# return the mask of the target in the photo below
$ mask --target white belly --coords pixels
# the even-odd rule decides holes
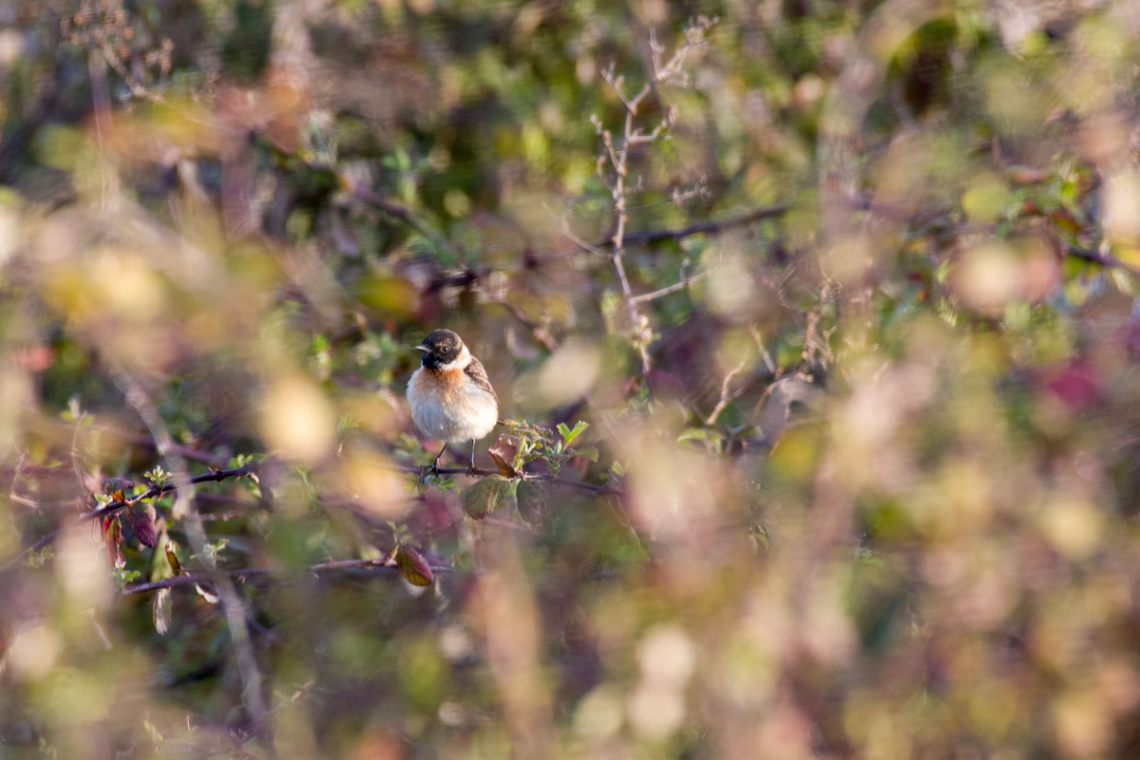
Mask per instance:
[[[414,422],[421,431],[432,438],[452,442],[461,442],[481,439],[491,432],[497,423],[498,415],[497,400],[474,384],[468,384],[463,392],[457,394],[453,403],[445,405],[436,402],[421,391],[415,379],[421,370],[417,370],[409,383],[407,394]]]

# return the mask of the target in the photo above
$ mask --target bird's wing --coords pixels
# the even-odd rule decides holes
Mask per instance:
[[[464,370],[465,373],[477,386],[486,391],[497,400],[497,396],[489,380],[485,369],[481,362],[473,356],[471,360]]]

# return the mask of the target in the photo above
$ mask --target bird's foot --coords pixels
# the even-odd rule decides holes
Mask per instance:
[[[419,471],[417,482],[421,484],[425,482],[429,476],[433,475],[438,478],[440,475],[440,469],[437,461],[436,461],[429,465],[422,466]]]

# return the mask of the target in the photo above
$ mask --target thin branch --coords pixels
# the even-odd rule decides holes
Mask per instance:
[[[596,484],[542,475],[524,473],[520,477],[525,480],[539,480],[549,482],[554,485],[588,491],[595,494],[612,495],[623,495],[623,491],[604,484]],[[472,470],[465,467],[443,467],[438,470],[439,475],[459,475],[483,476],[503,475],[499,470],[478,468]],[[404,473],[418,475],[426,473],[423,467],[393,465],[388,465],[387,469]]]
[[[9,492],[8,497],[12,503],[40,510],[45,509],[67,507],[80,507],[84,501],[80,498],[51,501],[37,501],[20,495],[13,492]]]
[[[123,501],[114,501],[94,510],[87,511],[78,516],[65,527],[48,533],[22,552],[16,554],[0,565],[0,569],[9,567],[25,558],[29,553],[33,554],[52,544],[67,528],[109,516],[143,502],[177,490],[180,482],[170,482],[160,485],[153,485],[143,492]],[[184,484],[194,485],[256,475],[259,470],[270,465],[272,461],[252,462],[240,467],[217,470],[188,478]],[[622,491],[603,484],[595,484],[540,475],[525,475],[527,479],[544,480],[561,487],[572,488],[602,495],[606,494],[621,495]],[[484,476],[501,474],[496,470],[476,469],[472,471],[460,467],[439,469],[439,474],[467,474],[477,476]],[[241,514],[236,512],[221,514],[200,514],[198,520],[211,521],[227,519]],[[390,465],[389,470],[418,475],[422,473],[422,467]],[[11,498],[32,507],[44,507],[44,503],[16,496]],[[51,504],[53,505],[82,504],[82,500],[78,499]]]
[[[639,295],[633,297],[634,303],[642,303],[652,301],[664,296],[687,288],[692,284],[704,278],[708,272],[701,272],[694,276],[685,278],[674,284],[649,293]]]
[[[352,193],[352,197],[357,200],[373,206],[389,216],[401,222],[420,234],[437,247],[443,247],[443,243],[429,227],[417,219],[413,213],[405,207],[387,200],[371,190],[361,187],[354,187]]]
[[[1107,251],[1094,250],[1066,244],[1063,249],[1066,256],[1093,263],[1099,264],[1108,268],[1115,268],[1123,270],[1136,277],[1140,277],[1140,269],[1120,259]]]
[[[97,509],[85,512],[66,526],[53,531],[42,537],[24,551],[15,555],[1,565],[0,568],[6,568],[21,560],[24,556],[38,552],[51,544],[68,528],[117,513],[141,502],[175,491],[181,486],[209,482],[220,482],[227,479],[254,475],[260,465],[256,463],[250,463],[241,467],[223,470],[214,470],[209,473],[188,478],[185,482],[172,482],[161,485],[153,485],[145,491],[124,501],[113,501]],[[22,500],[30,506],[44,506],[38,503]],[[77,499],[75,503],[80,504],[83,502]]]
[[[740,215],[722,220],[696,223],[680,228],[667,228],[651,229],[625,233],[624,240],[627,245],[645,245],[667,240],[679,241],[697,235],[714,235],[764,219],[773,218],[786,214],[793,206],[789,203],[781,203],[758,208]],[[575,235],[564,221],[564,232],[576,247],[533,256],[533,260],[539,262],[562,259],[576,254],[583,250],[600,255],[606,254],[605,249],[612,244],[612,236],[603,240],[591,243]]]
[[[83,514],[79,519],[83,520],[96,519],[122,510],[146,500],[158,497],[171,492],[176,492],[180,488],[207,482],[221,482],[227,479],[254,476],[263,463],[252,462],[240,467],[221,470],[213,470],[208,473],[162,484],[153,485],[145,491],[124,501],[114,501],[100,508]]]
[[[200,519],[204,522],[208,522],[225,521],[250,516],[250,510],[231,510],[226,512],[204,513],[200,514]]]
[[[576,235],[570,230],[567,224],[565,228],[565,234],[579,247],[569,253],[577,253],[579,249],[600,255],[606,255],[604,248],[610,244],[611,240],[603,241],[592,244]],[[543,258],[551,258],[562,254],[551,254]]]
[[[758,329],[754,326],[749,326],[748,330],[756,343],[767,368],[773,377],[778,375],[778,367],[770,354],[764,344],[763,338]]]
[[[611,192],[614,204],[615,229],[610,239],[597,247],[609,247],[611,261],[617,276],[629,323],[627,338],[640,355],[642,376],[648,375],[651,370],[649,350],[652,334],[648,319],[638,309],[638,299],[634,296],[624,263],[625,248],[630,241],[626,233],[629,217],[627,183],[631,147],[654,142],[661,138],[669,123],[668,118],[647,134],[635,126],[634,119],[642,102],[650,95],[656,84],[670,82],[687,83],[682,68],[685,59],[692,50],[704,43],[704,33],[714,22],[701,17],[692,28],[686,29],[686,40],[663,66],[660,62],[663,49],[652,33],[650,41],[654,70],[651,77],[633,97],[628,97],[624,90],[622,77],[616,76],[612,65],[603,72],[603,77],[626,107],[620,145],[616,145],[611,132],[603,127],[599,119],[592,119],[605,148],[605,155],[598,158],[598,174],[605,180],[602,168],[607,157],[614,176]]]
[[[706,195],[707,191],[701,184],[689,190],[674,189],[670,197],[649,202],[639,205],[627,207],[629,211],[639,211],[659,207],[665,205],[673,205],[678,206],[685,201]]]
[[[679,241],[697,235],[714,235],[759,221],[784,215],[793,207],[789,202],[760,207],[723,220],[699,222],[678,228],[650,229],[624,233],[623,242],[627,245],[646,245],[667,240]],[[366,188],[358,187],[351,192],[354,199],[373,206],[418,232],[439,248],[446,248],[446,242],[404,206],[393,202]],[[539,253],[527,258],[528,263],[562,259],[576,254],[582,250],[609,255],[608,251],[613,243],[613,236],[591,243],[576,236],[569,229],[568,223],[563,225],[568,236],[574,243],[575,247],[547,253]],[[482,278],[481,272],[467,269],[431,283],[433,287],[469,285]],[[626,206],[626,212],[645,208],[662,203],[675,203],[679,198],[638,206]],[[605,140],[606,132],[595,118],[598,133]],[[612,193],[615,186],[602,176]],[[615,152],[608,157],[616,160],[621,157]],[[608,156],[599,156],[603,164]],[[612,138],[607,148],[612,149]],[[191,458],[202,458],[188,453]]]
[[[642,374],[646,375],[650,372],[651,364],[648,348],[651,336],[648,326],[648,320],[642,317],[633,298],[633,294],[624,265],[625,230],[628,219],[627,202],[625,184],[628,167],[629,150],[633,131],[633,118],[636,108],[636,103],[627,105],[622,146],[615,159],[610,147],[611,161],[616,176],[612,196],[615,202],[616,230],[612,238],[612,260],[619,282],[629,321],[630,337],[638,351],[641,361]],[[607,131],[607,148],[610,142]]]
[[[170,450],[186,458],[205,463],[213,467],[219,467],[230,461],[228,457],[201,450],[194,447],[172,442]],[[101,426],[105,430],[129,443],[153,449],[157,446],[153,439],[148,436],[121,431],[108,426]]]
[[[153,93],[140,83],[137,77],[132,74],[116,53],[113,45],[103,42],[97,46],[103,58],[106,62],[120,77],[127,86],[133,96],[142,99],[157,103],[163,103],[163,98],[159,94]]]
[[[158,581],[126,585],[119,593],[121,597],[194,584],[212,584],[213,580],[212,576],[202,573],[195,573],[175,576]],[[351,569],[368,569],[390,571],[398,569],[394,559],[369,560],[363,559],[339,560],[315,564],[305,568],[310,573],[323,573]],[[230,571],[226,574],[233,580],[244,580],[250,578],[274,574],[281,574],[280,568],[260,567],[252,567]],[[433,572],[449,572],[452,568],[445,566],[429,566]]]
[[[269,714],[262,690],[263,677],[257,663],[247,622],[249,612],[228,575],[218,567],[212,554],[207,551],[208,538],[193,502],[193,479],[189,477],[186,462],[181,456],[171,450],[172,440],[166,425],[150,397],[135,378],[126,372],[116,372],[113,376],[129,404],[133,407],[153,436],[160,456],[167,460],[176,479],[173,488],[175,492],[174,516],[179,517],[192,549],[204,567],[204,575],[218,592],[227,624],[242,685],[242,699],[255,733],[264,739],[269,756],[274,756]]]
[[[736,228],[746,226],[755,222],[784,215],[793,207],[788,203],[782,203],[757,208],[744,214],[719,221],[699,222],[679,228],[654,229],[625,233],[624,242],[628,245],[644,245],[669,240],[679,241],[689,237],[701,234],[715,235]],[[605,242],[594,245],[606,245]]]
[[[747,357],[739,362],[734,368],[727,373],[723,379],[719,399],[713,410],[705,420],[706,426],[711,426],[715,424],[717,419],[727,406],[740,395],[739,391],[733,391],[731,386],[734,379],[747,365]]]
[[[504,299],[496,302],[507,310],[513,318],[529,330],[533,338],[548,351],[553,352],[557,349],[558,345],[547,329],[529,318],[520,308]]]

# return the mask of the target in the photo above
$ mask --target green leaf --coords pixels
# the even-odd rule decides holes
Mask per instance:
[[[677,440],[678,443],[693,440],[704,442],[708,442],[720,440],[723,436],[720,432],[704,428],[687,428],[678,435]]]
[[[582,457],[592,462],[597,463],[599,458],[599,450],[595,447],[588,447],[583,449],[575,450],[575,455]]]
[[[483,478],[463,491],[462,498],[464,511],[474,519],[480,519],[500,508],[512,493],[511,481],[500,475],[493,475]]]
[[[175,552],[174,547],[172,542],[167,542],[165,549],[165,554],[172,572],[176,576],[182,574],[183,570],[180,562]]]
[[[410,546],[400,545],[396,552],[396,565],[402,577],[412,585],[424,587],[432,585],[434,581],[434,575],[427,561],[420,552]]]
[[[564,423],[559,423],[557,426],[558,431],[562,438],[565,445],[570,446],[577,437],[589,427],[589,423],[579,420],[572,430]]]

